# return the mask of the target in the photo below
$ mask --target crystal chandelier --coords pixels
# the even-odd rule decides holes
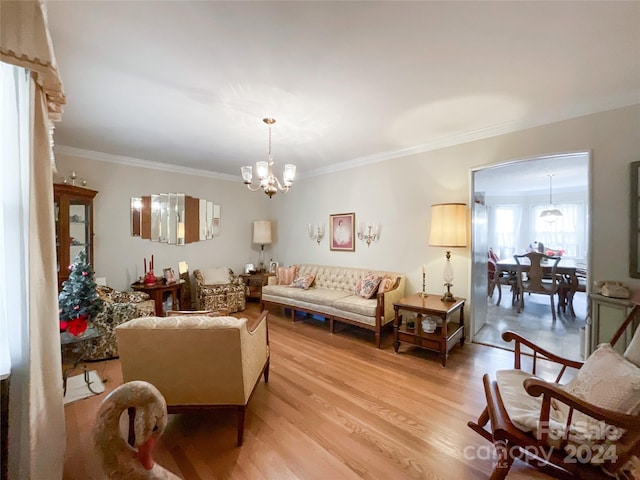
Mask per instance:
[[[548,208],[541,212],[539,216],[541,218],[548,222],[554,222],[558,218],[563,216],[562,212],[554,206],[552,196],[552,182],[553,174],[548,174],[549,178],[550,185],[549,192],[549,204]]]
[[[268,161],[260,161],[256,162],[256,173],[260,182],[254,187],[252,184],[252,166],[246,166],[241,167],[243,181],[251,191],[256,191],[262,187],[264,191],[270,198],[279,191],[287,192],[293,184],[296,168],[294,164],[286,164],[284,168],[282,184],[273,173],[273,163],[271,148],[271,126],[277,121],[272,118],[264,118],[263,122],[269,126],[269,148]]]

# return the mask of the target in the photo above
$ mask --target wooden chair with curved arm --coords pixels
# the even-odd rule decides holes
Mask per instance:
[[[635,469],[640,450],[640,327],[636,331],[623,356],[612,347],[631,327],[640,311],[640,299],[636,298],[634,307],[614,336],[610,344],[603,344],[584,362],[565,359],[545,350],[514,332],[503,332],[503,339],[508,342],[515,341],[514,369],[496,372],[496,380],[491,380],[488,374],[483,375],[483,381],[487,405],[476,422],[468,422],[468,426],[495,445],[498,461],[490,478],[494,480],[505,479],[516,457],[557,478],[568,479],[636,478],[630,473]],[[551,362],[561,367],[555,381],[549,382],[535,375],[540,360]],[[533,350],[531,375],[522,370],[522,346]],[[578,369],[574,379],[563,386],[560,382],[568,368]],[[612,400],[600,397],[616,397],[612,408]],[[614,367],[609,363],[612,359],[616,362]]]

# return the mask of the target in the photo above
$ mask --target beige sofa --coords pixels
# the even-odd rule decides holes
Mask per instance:
[[[241,446],[243,438],[245,410],[250,398],[258,383],[262,373],[268,382],[269,362],[267,311],[256,320],[250,322],[245,318],[226,316],[188,315],[164,317],[148,317],[132,320],[116,327],[116,334],[124,382],[143,380],[153,384],[165,398],[169,413],[180,413],[222,407],[235,407],[238,414],[237,444]]]
[[[315,278],[310,288],[306,289],[276,284],[276,277],[270,277],[269,284],[263,287],[261,303],[263,310],[273,305],[290,308],[293,321],[295,317],[295,312],[300,311],[319,315],[328,318],[331,332],[333,332],[335,321],[354,325],[374,331],[376,347],[380,347],[382,329],[391,326],[394,316],[393,303],[404,297],[405,277],[399,273],[359,268],[305,264],[295,265],[298,276],[312,274]],[[373,272],[381,277],[390,276],[392,286],[390,291],[375,294],[370,300],[356,294],[356,287],[362,278]]]

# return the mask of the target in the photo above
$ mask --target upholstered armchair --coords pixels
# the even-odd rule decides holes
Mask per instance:
[[[269,358],[267,312],[265,310],[257,320],[249,321],[245,318],[236,318],[231,316],[183,315],[134,319],[117,327],[116,333],[124,382],[143,380],[153,384],[162,394],[166,400],[169,413],[186,413],[195,411],[216,409],[222,407],[235,408],[238,414],[237,433],[237,444],[241,445],[243,440],[245,409],[262,375],[267,383],[269,371]]]
[[[98,295],[104,302],[102,311],[92,321],[92,325],[96,327],[102,335],[94,340],[82,342],[82,357],[86,360],[101,360],[118,357],[118,352],[114,329],[121,324],[135,318],[155,315],[155,302],[149,299],[149,295],[143,292],[122,292],[107,286],[98,286]]]
[[[208,310],[217,311],[223,314],[236,312],[244,310],[246,303],[246,286],[238,276],[234,275],[230,268],[223,267],[198,270],[194,270],[194,277],[196,285],[196,307],[200,310]]]

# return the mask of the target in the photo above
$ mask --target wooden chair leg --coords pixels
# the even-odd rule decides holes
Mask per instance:
[[[552,316],[553,321],[557,320],[556,319],[556,314],[554,302],[554,295],[550,295],[550,301]]]
[[[237,435],[237,445],[242,447],[243,440],[246,405],[240,405],[237,410],[238,412]]]
[[[268,383],[269,375],[270,360],[268,358],[263,374],[265,383]]]
[[[490,477],[490,480],[504,480],[508,474],[514,461],[514,456],[509,453],[511,449],[509,443],[501,441],[494,443],[498,457],[498,461],[496,466]]]

